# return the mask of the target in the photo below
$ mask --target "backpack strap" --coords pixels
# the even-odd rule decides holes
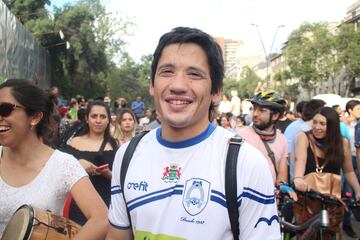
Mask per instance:
[[[127,171],[131,160],[135,150],[142,137],[146,135],[149,131],[143,131],[132,138],[124,154],[122,161],[120,173],[120,184],[122,193],[124,200],[130,225],[130,228],[132,224],[131,223],[130,213],[127,206],[126,201],[124,190],[124,184]]]
[[[266,141],[262,140],[263,143],[267,151],[268,155],[271,160],[274,167],[275,172],[275,176],[279,175],[278,174],[277,167],[276,163],[275,156],[274,152],[272,151],[270,147]]]
[[[236,135],[229,140],[229,144],[226,161],[225,172],[225,193],[228,213],[229,217],[234,240],[238,240],[240,232],[239,227],[239,213],[237,201],[237,168],[238,154],[239,150],[244,141],[240,136]]]

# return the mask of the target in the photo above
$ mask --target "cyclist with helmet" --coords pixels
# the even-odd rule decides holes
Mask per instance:
[[[275,184],[290,195],[295,201],[298,198],[292,188],[287,185],[288,179],[288,152],[287,141],[284,135],[278,130],[275,127],[276,122],[280,119],[285,110],[286,102],[284,98],[281,95],[274,91],[262,91],[254,95],[249,101],[253,104],[252,113],[252,117],[253,123],[251,127],[244,127],[238,130],[237,133],[256,148],[267,158]]]

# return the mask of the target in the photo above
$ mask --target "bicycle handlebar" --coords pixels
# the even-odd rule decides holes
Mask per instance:
[[[327,205],[336,205],[341,206],[341,205],[345,206],[349,208],[355,208],[360,207],[360,201],[356,201],[351,195],[347,194],[346,193],[347,196],[340,199],[333,195],[323,194],[317,191],[313,190],[306,192],[295,190],[296,194],[306,196],[315,200],[319,200],[322,204]],[[279,195],[282,200],[278,207],[280,211],[281,210],[282,206],[286,206],[287,204],[292,203],[295,201],[289,197],[286,193],[279,191]]]
[[[314,199],[319,200],[322,204],[329,205],[341,205],[343,204],[337,197],[333,195],[323,194],[317,191],[311,189],[310,191],[306,192],[302,192],[304,196],[307,196]],[[300,193],[302,191],[297,191],[297,193]]]
[[[319,200],[323,205],[339,205],[337,206],[343,205],[349,208],[353,208],[360,207],[360,202],[355,200],[351,195],[343,198],[339,199],[335,196],[332,195],[322,194],[320,192],[312,190],[308,192],[304,192],[296,190],[294,191],[300,195],[306,196],[310,198],[315,200]],[[311,226],[316,226],[322,224],[322,216],[321,211],[313,216],[305,222],[301,224],[295,224],[288,222],[283,219],[280,219],[280,222],[283,227],[291,231],[300,232],[306,229]],[[278,206],[279,212],[283,212],[285,205],[286,207],[289,203],[293,203],[295,202],[290,196],[283,192],[279,191],[279,196],[281,199]]]

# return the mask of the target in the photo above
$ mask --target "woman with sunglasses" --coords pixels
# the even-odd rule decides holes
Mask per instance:
[[[0,194],[0,239],[7,224],[16,210],[22,205],[27,204],[43,211],[50,210],[53,214],[61,215],[67,197],[70,193],[82,210],[88,220],[77,235],[75,239],[103,239],[106,233],[107,225],[107,211],[106,206],[94,188],[83,168],[73,156],[45,145],[41,139],[47,136],[52,129],[52,112],[54,106],[48,94],[38,87],[23,79],[11,79],[0,85]]]
[[[64,151],[69,153],[76,157],[85,170],[89,175],[92,183],[99,194],[107,206],[110,206],[111,192],[111,187],[112,165],[118,145],[115,139],[110,135],[110,118],[111,120],[110,108],[106,102],[100,100],[96,100],[88,104],[86,111],[85,124],[84,129],[75,137],[67,141]],[[72,201],[70,205],[69,214],[69,218],[82,225],[86,222],[86,218],[79,208],[78,204]]]

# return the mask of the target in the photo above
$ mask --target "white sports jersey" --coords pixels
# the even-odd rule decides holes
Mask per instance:
[[[161,138],[161,128],[156,129],[144,136],[134,154],[125,179],[124,188],[126,204],[130,212],[133,230],[136,239],[233,239],[225,199],[224,175],[228,141],[234,134],[220,127],[210,124],[206,131],[196,137],[180,142],[170,142]],[[280,239],[280,228],[277,214],[273,183],[267,162],[261,153],[249,144],[245,142],[242,146],[239,153],[237,175],[238,179],[237,188],[240,230],[240,239]],[[113,227],[120,229],[126,229],[130,226],[120,184],[120,168],[123,156],[128,143],[119,149],[116,155],[113,168],[112,189],[112,197],[109,212],[109,220]]]

